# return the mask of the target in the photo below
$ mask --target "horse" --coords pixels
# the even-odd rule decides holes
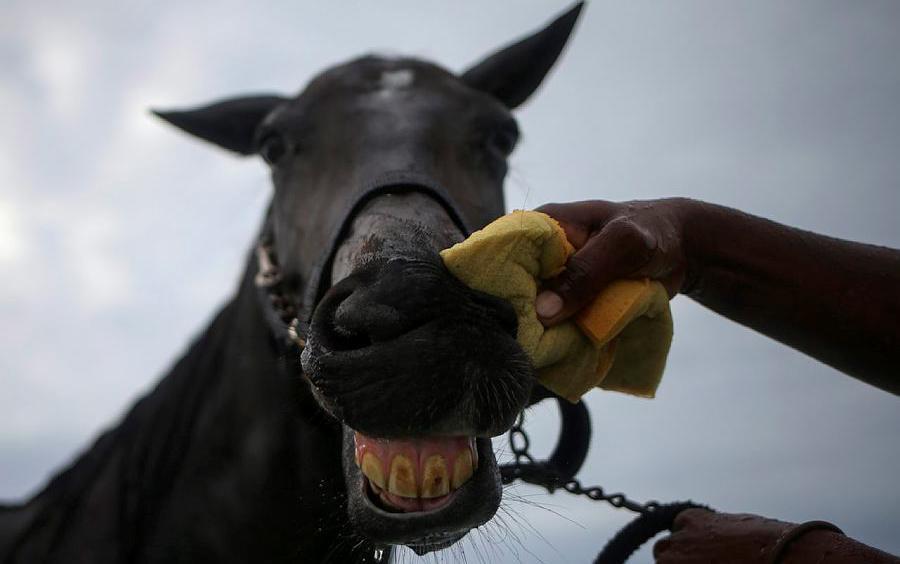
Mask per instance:
[[[437,253],[504,213],[503,182],[520,131],[512,112],[534,93],[566,45],[583,5],[579,3],[538,31],[495,52],[459,75],[417,58],[365,56],[325,70],[294,97],[269,94],[236,97],[187,110],[155,111],[160,118],[188,133],[240,155],[260,155],[270,166],[274,193],[236,293],[157,386],[134,404],[124,417],[37,494],[22,505],[0,507],[0,561],[5,562],[378,562],[389,556],[392,545],[407,545],[421,554],[446,548],[494,517],[503,491],[490,439],[508,429],[522,409],[541,394],[528,360],[516,341],[517,319],[508,303],[464,286],[445,269]]]

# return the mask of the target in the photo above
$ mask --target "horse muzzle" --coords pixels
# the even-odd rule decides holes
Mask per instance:
[[[470,290],[457,281],[435,260],[397,258],[369,266],[340,282],[324,296],[313,318],[303,359],[305,372],[321,405],[337,418],[357,431],[381,438],[464,435],[490,437],[506,431],[527,400],[534,380],[530,362],[515,340],[516,318],[510,306],[505,301]]]
[[[358,531],[377,543],[409,545],[421,552],[448,546],[492,517],[500,503],[501,487],[490,438],[506,431],[527,402],[534,383],[532,364],[516,342],[517,320],[509,303],[465,287],[446,270],[437,252],[462,237],[437,202],[424,193],[401,196],[394,194],[374,199],[356,215],[334,255],[331,273],[336,283],[323,294],[313,314],[302,359],[304,371],[319,404],[344,425],[344,470],[350,519]]]

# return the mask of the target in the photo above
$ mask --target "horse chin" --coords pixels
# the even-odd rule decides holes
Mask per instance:
[[[346,485],[349,519],[356,530],[376,544],[408,546],[420,555],[450,546],[465,536],[467,532],[489,521],[498,509],[502,493],[499,471],[489,438],[475,438],[474,443],[477,463],[470,478],[443,497],[430,500],[419,500],[416,509],[401,509],[388,503],[377,492],[381,490],[365,476],[357,461],[359,450],[355,430],[343,425],[343,469]]]

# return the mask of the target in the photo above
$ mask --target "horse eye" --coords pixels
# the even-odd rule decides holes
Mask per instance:
[[[498,129],[489,133],[487,140],[488,146],[499,153],[504,157],[509,155],[514,148],[518,139],[518,135],[516,131],[511,129]]]
[[[260,144],[259,153],[266,162],[271,165],[275,165],[283,156],[286,152],[286,145],[283,138],[279,135],[270,135],[264,139]]]

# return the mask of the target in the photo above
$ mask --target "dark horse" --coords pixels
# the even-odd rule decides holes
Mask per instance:
[[[447,547],[492,518],[500,502],[501,488],[490,439],[508,429],[533,392],[534,373],[515,339],[517,322],[509,304],[466,288],[446,272],[437,253],[504,212],[502,184],[519,129],[510,112],[534,92],[563,49],[581,9],[580,3],[542,30],[498,52],[459,76],[418,59],[366,57],[326,70],[295,97],[255,96],[232,99],[190,111],[157,112],[161,117],[189,133],[243,155],[259,154],[270,164],[275,193],[236,295],[151,393],[140,399],[123,419],[25,505],[0,507],[0,559],[4,562],[380,562],[395,544],[406,544],[421,553]]]

